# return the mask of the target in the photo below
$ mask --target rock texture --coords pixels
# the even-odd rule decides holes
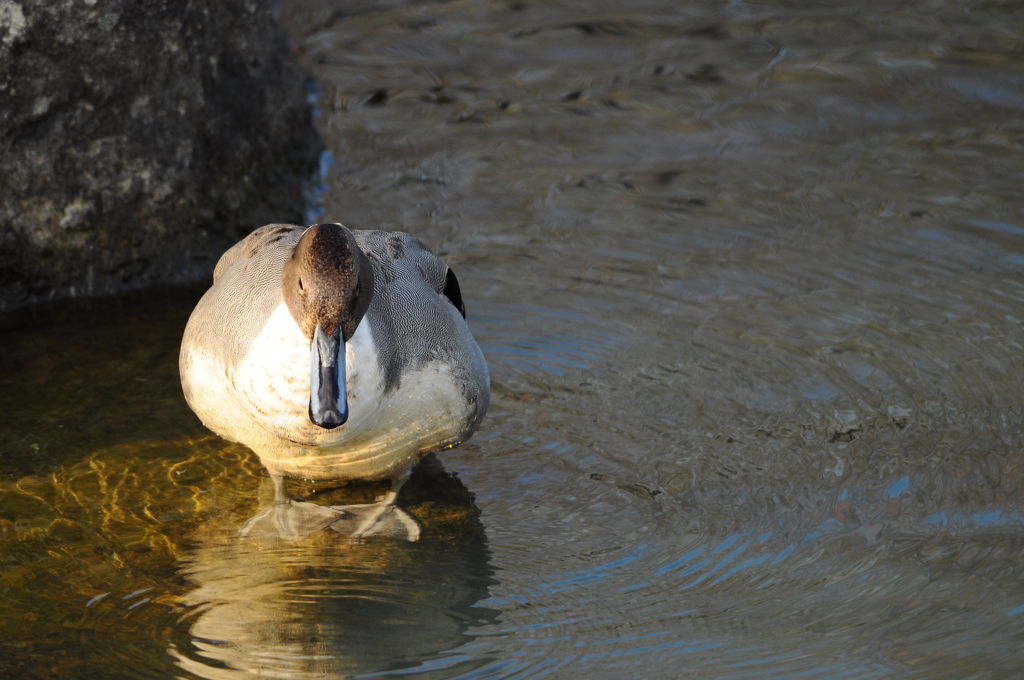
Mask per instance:
[[[311,123],[302,72],[266,2],[239,0],[0,0],[0,310],[54,297],[113,293],[157,282],[194,280],[210,273],[220,252],[252,229],[268,222],[293,222],[302,220],[304,183],[313,176],[320,147]]]

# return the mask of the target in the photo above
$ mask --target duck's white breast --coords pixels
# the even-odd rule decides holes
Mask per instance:
[[[450,366],[435,362],[402,376],[400,387],[384,395],[384,380],[370,326],[364,319],[346,345],[347,393],[350,416],[345,424],[331,431],[318,427],[309,420],[309,345],[283,302],[274,312],[227,377],[239,406],[265,433],[231,437],[253,448],[272,472],[316,478],[369,478],[390,476],[415,463],[421,453],[460,441],[464,434],[467,407]]]
[[[326,430],[313,424],[308,417],[310,378],[309,342],[302,334],[285,304],[280,303],[250,345],[248,351],[235,365],[228,378],[237,397],[261,427],[281,439],[303,446],[329,446],[346,438],[344,428]],[[350,408],[350,422],[366,418],[365,407],[379,399],[382,384],[368,324],[361,324],[346,346],[346,363]]]

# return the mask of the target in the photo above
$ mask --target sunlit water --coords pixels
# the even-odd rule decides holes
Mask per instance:
[[[462,283],[470,324],[490,364],[494,391],[489,415],[471,442],[427,461],[403,492],[401,503],[425,525],[422,542],[352,541],[326,531],[298,545],[240,541],[236,528],[270,497],[269,482],[251,453],[208,434],[183,403],[176,373],[177,342],[199,290],[169,291],[27,311],[4,318],[0,378],[0,676],[51,678],[865,678],[1020,678],[1024,667],[1024,182],[1024,15],[1014,3],[812,3],[325,2],[292,1],[280,13],[317,85],[310,88],[329,149],[318,220],[412,232],[450,261]],[[325,504],[370,498],[380,486],[294,487]]]

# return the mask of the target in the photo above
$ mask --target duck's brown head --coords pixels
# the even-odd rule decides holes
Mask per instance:
[[[374,280],[372,267],[366,255],[360,250],[351,232],[341,224],[317,224],[306,229],[284,266],[282,277],[283,296],[290,312],[303,334],[310,342],[310,400],[309,415],[312,422],[327,429],[338,427],[346,421],[348,414],[345,381],[345,342],[350,340],[368,308],[373,295]]]

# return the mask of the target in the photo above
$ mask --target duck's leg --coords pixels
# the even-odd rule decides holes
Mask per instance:
[[[263,509],[255,516],[245,522],[239,531],[239,536],[260,538],[271,537],[294,541],[300,541],[317,531],[324,529],[345,516],[344,512],[312,503],[293,500],[286,490],[286,477],[270,474],[274,487],[274,501]]]
[[[269,474],[274,486],[274,497],[273,504],[284,504],[290,502],[292,499],[286,488],[286,477],[282,475]]]
[[[363,538],[373,536],[385,536],[404,539],[413,542],[419,539],[421,532],[419,524],[407,513],[395,504],[399,491],[411,474],[407,472],[392,481],[390,491],[377,502],[369,504],[338,506],[331,506],[332,510],[345,513],[347,516],[332,523],[331,528],[340,533],[356,538]]]

